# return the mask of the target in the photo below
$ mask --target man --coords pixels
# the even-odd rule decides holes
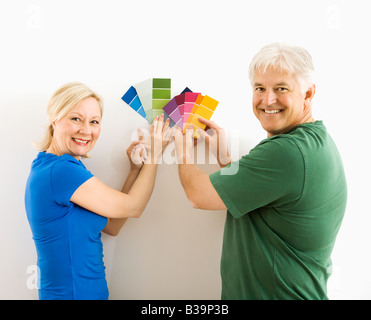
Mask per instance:
[[[253,111],[268,136],[238,161],[238,171],[232,175],[228,170],[232,164],[227,150],[224,130],[211,121],[199,120],[215,131],[213,135],[199,129],[200,134],[215,154],[222,169],[209,175],[193,164],[192,128],[183,136],[179,130],[175,136],[181,183],[189,200],[195,208],[210,210],[227,209],[221,263],[222,299],[328,299],[326,285],[331,272],[331,253],[345,212],[347,193],[345,176],[341,159],[337,149],[322,121],[315,121],[312,116],[311,107],[316,88],[312,80],[313,68],[311,56],[305,49],[279,44],[271,44],[261,49],[250,64],[250,79],[253,89]]]

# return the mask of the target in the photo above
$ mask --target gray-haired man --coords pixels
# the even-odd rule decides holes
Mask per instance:
[[[327,299],[327,280],[331,273],[331,253],[345,212],[347,193],[346,181],[341,158],[334,143],[322,121],[315,121],[312,116],[311,105],[315,90],[312,75],[314,70],[311,57],[305,49],[281,44],[271,44],[261,49],[254,58],[250,66],[250,78],[253,89],[253,112],[269,136],[238,161],[238,172],[232,175],[224,173],[231,165],[225,142],[225,132],[214,123],[201,119],[209,128],[214,129],[214,135],[198,130],[210,146],[218,145],[214,152],[222,168],[218,172],[208,175],[193,164],[192,129],[183,136],[179,130],[175,136],[181,183],[189,200],[195,208],[211,210],[227,209],[221,265],[222,289],[222,299]]]

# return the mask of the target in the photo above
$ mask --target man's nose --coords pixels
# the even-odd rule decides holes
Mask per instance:
[[[276,101],[276,95],[274,91],[270,89],[267,89],[265,92],[263,99],[263,103],[268,106],[274,104]]]

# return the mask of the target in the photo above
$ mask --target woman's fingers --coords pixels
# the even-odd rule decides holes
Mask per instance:
[[[164,122],[163,128],[162,131],[163,129],[163,134],[168,130],[170,122],[170,118],[167,118]]]
[[[139,128],[137,129],[139,140],[139,142],[142,142],[144,139],[144,132]]]

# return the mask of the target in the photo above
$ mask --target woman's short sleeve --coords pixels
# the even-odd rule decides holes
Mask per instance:
[[[56,201],[58,204],[68,206],[71,198],[75,191],[85,182],[94,175],[84,167],[83,163],[68,155],[60,156],[60,160],[55,163],[51,171],[51,188]]]

